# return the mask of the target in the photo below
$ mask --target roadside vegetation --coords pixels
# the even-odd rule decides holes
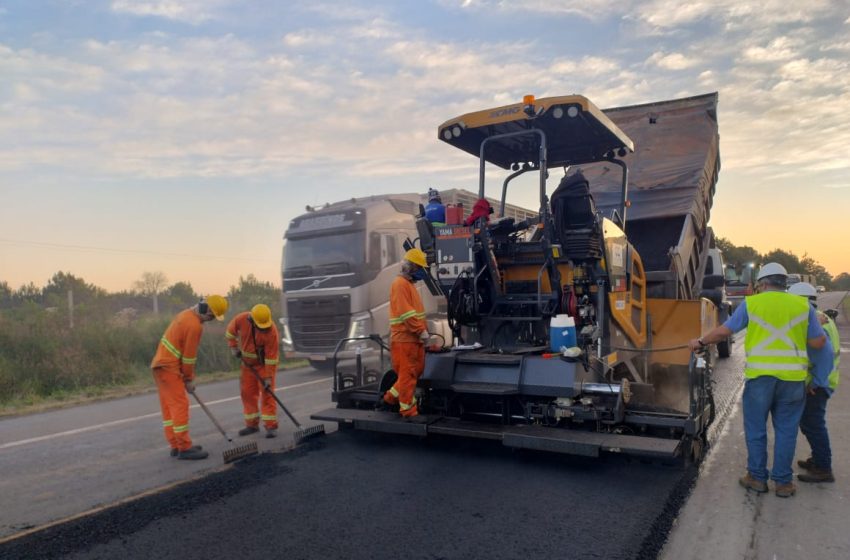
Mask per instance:
[[[41,288],[31,284],[12,291],[5,282],[0,282],[0,415],[51,403],[84,400],[144,390],[153,387],[149,365],[161,336],[174,314],[196,303],[200,297],[188,282],[178,282],[168,286],[163,273],[148,273],[129,291],[110,293],[68,273],[58,272]],[[224,339],[225,322],[206,322],[198,357],[197,368],[199,382],[236,375],[237,365],[231,358]],[[279,288],[248,275],[226,293],[231,306],[228,318],[258,303],[265,303],[271,307],[275,317],[279,317]]]

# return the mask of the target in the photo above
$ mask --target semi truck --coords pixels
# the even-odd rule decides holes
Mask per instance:
[[[433,435],[493,439],[507,446],[593,456],[608,452],[700,460],[706,431],[714,417],[710,355],[692,355],[686,343],[714,327],[722,317],[716,290],[724,284],[721,263],[710,269],[713,235],[707,223],[720,167],[716,93],[700,96],[602,111],[585,97],[575,95],[534,100],[462,115],[438,126],[438,139],[479,158],[479,196],[484,196],[487,174],[498,168],[508,173],[502,185],[502,205],[514,179],[527,173],[536,178],[540,205],[536,217],[526,220],[499,219],[466,226],[446,226],[421,235],[432,271],[446,298],[454,343],[426,355],[424,372],[418,383],[417,398],[425,422],[407,423],[391,412],[373,410],[373,405],[396,375],[389,370],[380,381],[352,386],[335,381],[332,397],[338,407],[314,414],[313,419],[338,422],[341,427],[422,436]],[[576,325],[573,348],[557,348],[555,323]],[[555,190],[548,187],[549,178],[557,180]]]
[[[342,339],[377,334],[385,339],[389,332],[388,308],[390,284],[399,271],[406,239],[415,240],[418,235],[414,220],[427,196],[413,193],[399,193],[347,199],[312,209],[290,221],[284,236],[285,241],[281,262],[282,288],[281,299],[283,315],[280,319],[283,350],[287,358],[306,359],[316,369],[331,369],[337,344]],[[420,288],[431,332],[445,336],[445,301]],[[478,197],[476,193],[454,188],[441,191],[442,203],[463,207],[467,216]],[[534,213],[517,205],[507,205],[503,214],[522,221]],[[354,344],[337,353],[338,358],[349,359],[354,357],[362,345]]]

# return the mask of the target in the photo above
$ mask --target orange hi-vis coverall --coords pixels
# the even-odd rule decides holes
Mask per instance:
[[[267,429],[278,429],[276,402],[271,394],[264,391],[262,385],[251,371],[252,367],[262,378],[270,380],[269,390],[274,391],[275,385],[275,376],[279,361],[279,340],[278,331],[274,324],[266,330],[259,329],[250,320],[250,312],[244,312],[235,316],[228,325],[225,334],[229,347],[238,347],[242,354],[241,377],[240,386],[244,417],[247,426],[258,427],[261,418]],[[261,410],[258,406],[258,400],[261,400]]]
[[[172,321],[161,338],[151,365],[152,370],[159,394],[165,436],[173,449],[186,450],[193,446],[189,434],[189,402],[184,382],[193,381],[195,376],[194,369],[197,357],[197,351],[203,330],[200,316],[191,308],[179,313]]]
[[[389,303],[391,354],[392,365],[398,376],[396,383],[384,394],[384,401],[391,405],[399,404],[401,416],[410,417],[419,415],[414,394],[418,379],[423,374],[425,354],[424,344],[420,339],[420,335],[427,330],[423,303],[414,283],[401,274],[392,282]]]

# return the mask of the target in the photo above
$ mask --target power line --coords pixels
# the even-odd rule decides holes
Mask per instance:
[[[142,254],[178,258],[200,260],[240,261],[249,262],[277,262],[276,260],[268,259],[241,257],[221,255],[218,256],[162,252],[146,250],[122,249],[77,245],[62,244],[22,240],[0,238],[0,244],[25,246],[49,249],[60,249],[84,252],[97,252],[127,254]]]

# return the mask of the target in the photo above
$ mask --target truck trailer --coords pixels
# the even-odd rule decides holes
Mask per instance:
[[[723,282],[723,270],[707,270],[714,239],[707,224],[720,165],[716,111],[717,93],[702,96],[602,111],[585,97],[577,95],[539,99],[462,115],[438,126],[439,139],[478,158],[480,197],[493,168],[506,171],[500,204],[504,204],[513,180],[526,173],[536,176],[540,206],[536,216],[522,221],[509,218],[436,228],[432,233],[420,219],[421,248],[428,254],[434,280],[446,297],[453,342],[426,354],[425,370],[418,383],[417,401],[425,422],[407,423],[397,414],[372,409],[395,375],[391,370],[379,382],[343,385],[335,381],[333,397],[338,407],[312,415],[314,419],[338,422],[341,427],[423,436],[436,435],[500,440],[506,446],[592,456],[605,452],[700,460],[706,431],[714,417],[710,355],[692,355],[686,343],[713,328],[722,315],[714,292]],[[570,348],[555,346],[558,325],[575,324],[575,339]]]

